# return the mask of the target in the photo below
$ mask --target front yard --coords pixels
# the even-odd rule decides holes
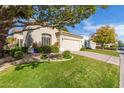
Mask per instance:
[[[81,87],[83,88],[88,87],[86,88],[104,87],[108,88],[111,87],[119,87],[119,67],[115,65],[108,64],[104,62],[99,61],[89,58],[76,55],[72,55],[75,57],[72,60],[64,62],[43,63],[37,63],[25,64],[15,67],[14,66],[5,71],[1,72],[0,73],[0,87],[23,87],[23,88],[28,87],[36,87],[34,88],[42,87],[46,87],[50,88],[55,87],[53,88],[64,87],[62,88],[67,87],[77,87],[75,88]]]
[[[97,49],[86,49],[85,51],[93,52],[102,54],[109,55],[117,57],[119,57],[119,53],[115,50],[109,50]]]

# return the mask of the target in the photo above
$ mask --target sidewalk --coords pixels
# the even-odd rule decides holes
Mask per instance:
[[[120,88],[124,88],[124,51],[120,51],[120,62],[121,60],[120,65]]]
[[[84,51],[75,51],[77,52],[73,52],[71,53],[75,54],[88,57],[92,58],[106,62],[112,64],[119,65],[120,61],[120,58],[118,57],[111,56],[97,53],[90,52]]]

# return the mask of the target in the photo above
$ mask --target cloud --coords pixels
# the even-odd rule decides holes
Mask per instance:
[[[124,24],[120,23],[121,24],[115,23],[110,23],[109,25],[115,28],[116,33],[118,36],[118,38],[124,41]],[[83,29],[87,31],[91,31],[96,32],[96,30],[102,26],[105,26],[107,24],[101,24],[97,25],[93,24],[94,23],[88,20],[85,20],[84,23]]]
[[[103,24],[97,25],[93,24],[91,21],[87,20],[83,21],[84,23],[83,29],[85,30],[92,31],[97,31],[95,30],[99,28],[104,25],[101,25]]]

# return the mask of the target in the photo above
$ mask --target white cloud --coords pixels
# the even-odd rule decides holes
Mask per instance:
[[[115,24],[112,23],[108,25],[110,25],[110,26],[114,27],[117,35],[118,35],[119,39],[122,39],[124,42],[123,38],[124,40],[123,36],[124,38],[124,24],[119,24],[115,23],[117,24],[113,23]],[[85,20],[87,21],[84,21],[84,24],[83,29],[89,31],[94,31],[95,33],[96,29],[97,29],[101,27],[102,26],[103,26],[107,24],[102,24],[96,25],[89,21],[90,20]]]

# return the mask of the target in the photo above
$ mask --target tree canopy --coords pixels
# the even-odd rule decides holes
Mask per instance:
[[[97,6],[93,5],[87,6],[79,5],[81,6],[71,5],[67,6],[65,5],[57,6],[59,5],[53,6],[44,5],[38,6],[18,6],[16,5],[12,6],[6,5],[8,6],[2,5],[0,7],[0,34],[5,36],[7,35],[9,30],[16,27],[23,27],[25,28],[22,30],[27,30],[26,27],[32,25],[39,25],[43,27],[47,27],[56,28],[62,30],[67,30],[66,27],[66,26],[70,26],[74,27],[76,23],[77,24],[79,23],[83,20],[88,18],[93,14],[95,13],[97,9],[103,7],[101,8],[106,8],[106,6]]]
[[[114,43],[118,40],[116,40],[116,36],[115,29],[113,27],[107,26],[102,26],[101,28],[97,29],[96,33],[92,36],[92,40],[97,43],[102,45],[100,46],[103,47],[104,47],[105,44]]]

